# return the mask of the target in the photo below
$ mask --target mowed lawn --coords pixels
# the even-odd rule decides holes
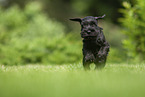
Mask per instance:
[[[84,71],[82,65],[80,64],[75,64],[73,65],[60,65],[62,66],[54,65],[37,65],[15,66],[8,66],[0,65],[0,97],[145,97],[145,64],[138,64],[134,65],[134,64],[130,65],[126,64],[107,64],[105,68],[101,70],[96,70]]]

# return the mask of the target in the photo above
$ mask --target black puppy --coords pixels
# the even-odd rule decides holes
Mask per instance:
[[[90,65],[91,63],[95,63],[96,67],[94,68],[103,68],[105,66],[106,60],[109,50],[109,45],[105,38],[105,36],[103,34],[103,28],[99,27],[98,24],[98,19],[100,19],[104,18],[105,14],[104,16],[98,17],[88,16],[84,18],[80,19],[82,18],[74,18],[69,20],[80,22],[81,26],[81,36],[83,39],[83,65],[85,69],[90,69]]]

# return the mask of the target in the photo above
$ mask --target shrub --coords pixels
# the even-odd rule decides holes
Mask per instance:
[[[79,43],[75,42],[73,39],[73,43],[69,38],[69,37],[64,34],[65,30],[64,31],[64,26],[60,23],[47,17],[44,13],[41,12],[41,7],[38,2],[34,2],[29,4],[23,9],[25,10],[20,10],[20,8],[16,6],[14,6],[10,8],[5,10],[1,8],[0,9],[0,62],[1,64],[12,65],[22,64],[39,63],[50,64],[48,63],[55,64],[61,64],[72,63],[80,61],[81,57],[81,51],[79,51],[80,46]]]
[[[120,10],[124,17],[120,19],[120,20],[123,25],[125,29],[124,28],[123,33],[127,36],[126,39],[123,40],[124,47],[126,48],[128,55],[130,58],[136,60],[134,59],[139,59],[139,61],[143,61],[145,58],[145,16],[144,18],[145,14],[145,0],[136,0],[136,4],[133,6],[131,6],[131,4],[127,2],[123,2],[123,7],[124,5],[125,9],[122,9]]]

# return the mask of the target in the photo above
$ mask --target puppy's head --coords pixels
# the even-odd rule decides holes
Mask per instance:
[[[100,31],[100,27],[98,27],[98,19],[100,19],[104,18],[105,15],[104,15],[100,17],[98,17],[88,16],[84,18],[80,19],[82,18],[74,18],[69,20],[80,22],[81,28],[81,37],[84,38],[89,38],[90,39],[97,36]]]

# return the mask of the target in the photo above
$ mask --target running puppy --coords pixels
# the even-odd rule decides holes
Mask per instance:
[[[100,19],[104,18],[105,15],[104,15],[100,17],[98,17],[88,16],[84,18],[80,19],[82,18],[74,18],[69,20],[74,21],[75,21],[80,23],[81,27],[81,36],[83,39],[83,65],[86,70],[89,69],[90,69],[90,64],[93,63],[97,66],[96,67],[94,67],[99,69],[104,67],[106,62],[107,57],[109,50],[110,47],[108,42],[106,40],[102,30],[104,29],[98,26],[98,19]]]

